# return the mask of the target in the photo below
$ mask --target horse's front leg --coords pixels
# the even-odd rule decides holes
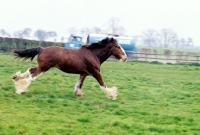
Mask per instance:
[[[113,86],[115,87],[109,88],[108,88],[104,82],[100,73],[98,70],[95,70],[92,75],[93,75],[94,78],[99,82],[100,86],[100,87],[104,93],[105,93],[108,98],[112,98],[114,100],[118,97],[119,93],[117,91],[117,87]]]
[[[85,79],[87,75],[85,74],[81,74],[78,81],[75,86],[74,93],[76,96],[85,96],[85,94],[81,92],[81,88]]]

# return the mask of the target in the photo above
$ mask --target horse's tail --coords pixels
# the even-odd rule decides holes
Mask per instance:
[[[43,51],[43,48],[41,47],[35,47],[37,48],[28,49],[24,50],[16,49],[13,50],[14,57],[15,56],[18,58],[24,58],[24,60],[29,59],[30,57],[31,61],[32,61],[35,56],[39,54]]]

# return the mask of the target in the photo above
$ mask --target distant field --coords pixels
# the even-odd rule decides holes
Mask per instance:
[[[162,64],[154,62],[151,63],[131,61],[124,63],[109,60],[102,65],[101,72],[108,87],[117,86],[120,93],[118,99],[114,101],[106,98],[95,79],[91,77],[87,77],[83,86],[83,92],[87,94],[86,97],[76,97],[73,93],[75,84],[78,79],[78,75],[66,74],[56,69],[52,69],[47,72],[34,81],[29,88],[29,92],[21,95],[14,94],[14,86],[11,77],[17,70],[25,71],[30,67],[36,66],[36,58],[32,63],[28,60],[25,62],[15,59],[9,54],[4,54],[0,53],[0,135],[55,135],[53,134],[62,135],[138,135],[200,135],[200,76],[200,64],[182,65]]]

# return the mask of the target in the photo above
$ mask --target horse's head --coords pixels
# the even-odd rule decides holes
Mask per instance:
[[[114,38],[106,38],[102,40],[98,43],[103,44],[107,44],[108,46],[108,43],[110,47],[111,46],[110,52],[112,56],[113,55],[120,61],[125,62],[127,60],[127,56],[124,50],[118,43]]]

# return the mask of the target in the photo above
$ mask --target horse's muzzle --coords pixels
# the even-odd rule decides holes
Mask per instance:
[[[126,62],[128,58],[126,57],[124,58],[120,58],[119,61],[122,62]]]

